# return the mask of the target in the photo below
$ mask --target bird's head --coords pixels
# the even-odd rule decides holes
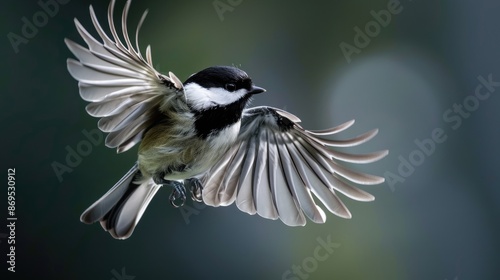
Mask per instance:
[[[247,73],[235,67],[223,66],[213,66],[205,69],[190,76],[184,83],[184,90],[188,105],[194,110],[199,111],[209,110],[215,107],[224,107],[236,103],[241,103],[245,104],[252,95],[265,92],[265,89],[255,86]]]

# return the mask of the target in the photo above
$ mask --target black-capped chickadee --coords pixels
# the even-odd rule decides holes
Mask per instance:
[[[85,108],[91,116],[100,118],[98,128],[107,133],[106,146],[117,149],[118,153],[124,152],[140,142],[137,161],[127,174],[82,214],[81,221],[89,224],[98,221],[115,238],[124,239],[130,236],[152,198],[161,186],[168,185],[174,188],[169,199],[174,206],[181,206],[186,199],[185,185],[189,187],[193,199],[212,206],[226,206],[235,202],[239,209],[252,215],[256,213],[265,218],[278,219],[291,226],[306,225],[305,215],[315,223],[325,223],[326,215],[315,202],[311,193],[315,195],[329,211],[343,218],[350,218],[351,214],[337,195],[337,191],[354,200],[370,201],[375,198],[352,184],[372,185],[382,183],[385,178],[356,172],[343,166],[341,162],[368,163],[381,159],[388,154],[386,150],[363,155],[354,155],[340,152],[330,147],[357,146],[378,134],[376,129],[352,139],[344,140],[332,140],[323,138],[349,128],[355,121],[347,122],[334,128],[318,131],[310,131],[302,128],[297,117],[285,111],[270,107],[245,108],[252,95],[266,92],[263,88],[257,87],[245,72],[234,67],[220,66],[210,67],[192,75],[183,83],[171,72],[166,76],[153,69],[150,45],[146,50],[146,59],[142,56],[138,42],[138,33],[147,13],[143,14],[135,34],[135,46],[131,43],[126,24],[131,1],[127,1],[123,11],[121,24],[124,43],[119,36],[113,20],[114,0],[109,5],[108,18],[111,37],[102,29],[91,5],[90,16],[101,41],[96,40],[75,18],[76,28],[88,47],[84,47],[68,39],[64,41],[77,59],[67,59],[68,72],[79,82],[80,96],[91,103]]]

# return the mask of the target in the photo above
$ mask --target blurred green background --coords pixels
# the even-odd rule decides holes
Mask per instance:
[[[281,223],[242,213],[234,206],[216,209],[187,203],[191,214],[188,218],[168,204],[169,190],[161,190],[153,200],[132,237],[124,241],[114,240],[97,225],[88,226],[79,222],[80,214],[118,180],[136,160],[136,150],[118,155],[102,143],[93,146],[81,162],[59,180],[51,166],[55,161],[64,164],[68,148],[76,149],[86,138],[81,130],[95,130],[97,120],[87,115],[75,81],[66,71],[66,59],[73,56],[62,41],[66,37],[83,44],[73,24],[75,16],[94,34],[87,7],[92,4],[105,27],[107,1],[59,1],[57,11],[45,17],[38,1],[10,1],[1,2],[1,115],[2,129],[1,169],[6,179],[7,168],[16,167],[16,207],[18,220],[16,226],[16,274],[8,273],[5,259],[7,253],[7,185],[1,188],[0,263],[2,279],[414,279],[499,279],[500,153],[500,87],[484,100],[473,99],[480,76],[500,82],[500,2],[492,0],[466,1],[314,1],[133,1],[128,24],[132,30],[145,9],[149,10],[140,38],[142,48],[152,44],[154,66],[162,72],[173,71],[182,81],[195,72],[212,65],[235,65],[245,70],[267,93],[256,98],[252,105],[268,105],[285,109],[299,116],[307,129],[322,129],[356,118],[357,123],[340,137],[348,138],[378,126],[380,134],[367,144],[346,151],[360,153],[389,148],[390,155],[379,162],[356,168],[374,174],[400,174],[398,166],[418,149],[415,141],[431,138],[434,129],[441,128],[447,140],[435,146],[434,151],[420,160],[411,175],[402,177],[400,181],[364,188],[376,196],[375,202],[364,203],[344,199],[354,218],[347,221],[328,213],[327,224],[290,228]],[[9,34],[22,35],[23,17],[30,21],[37,20],[40,26],[32,37],[16,46],[11,45]],[[339,244],[324,260],[314,259],[319,238]],[[398,11],[378,24],[374,15],[389,9]],[[339,46],[343,43],[358,49],[346,58]],[[362,40],[357,34],[357,27],[373,35]],[[465,101],[464,114],[452,111]],[[121,11],[124,1],[118,1],[116,9]]]

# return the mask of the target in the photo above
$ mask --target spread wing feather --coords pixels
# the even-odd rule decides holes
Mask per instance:
[[[269,157],[268,153],[269,137],[267,130],[261,130],[259,134],[259,145],[257,153],[257,158],[255,163],[256,167],[255,171],[253,175],[254,188],[253,197],[255,197],[255,206],[258,214],[263,217],[270,219],[278,219],[278,213],[273,201],[273,196],[270,188],[269,187],[269,172],[267,164]]]
[[[68,59],[67,66],[70,73],[79,83],[80,94],[82,99],[91,102],[86,108],[87,112],[92,116],[100,118],[97,126],[104,132],[109,133],[106,139],[106,145],[120,152],[128,150],[140,141],[144,132],[161,116],[160,107],[161,103],[173,97],[183,98],[183,85],[171,71],[168,76],[162,75],[153,68],[150,45],[146,50],[146,59],[142,55],[139,47],[138,38],[139,31],[146,16],[147,10],[143,15],[138,24],[135,35],[135,48],[131,43],[127,27],[127,18],[130,7],[131,1],[127,1],[122,13],[121,22],[122,35],[124,42],[120,38],[114,23],[113,16],[115,1],[113,0],[109,4],[108,15],[109,28],[112,36],[108,36],[101,26],[91,5],[90,12],[92,22],[100,38],[101,43],[95,38],[75,19],[76,28],[88,47],[84,47],[66,38],[65,43],[77,59]]]
[[[361,155],[346,154],[335,149],[340,147],[357,146],[373,138],[379,131],[373,130],[351,139],[343,140],[331,140],[322,137],[336,134],[349,128],[355,121],[350,121],[330,129],[311,131],[303,129],[299,124],[300,119],[288,112],[270,107],[258,107],[245,110],[238,142],[203,178],[204,182],[203,199],[206,204],[213,206],[226,206],[235,202],[239,209],[252,215],[256,213],[265,218],[274,219],[280,218],[285,224],[292,226],[306,225],[306,217],[316,223],[325,223],[326,214],[314,199],[319,200],[329,211],[342,218],[350,218],[351,214],[339,197],[338,192],[351,199],[361,201],[371,201],[375,198],[370,194],[358,188],[355,184],[370,185],[382,183],[384,178],[354,171],[344,166],[342,162],[363,164],[379,160],[388,154],[387,150]]]

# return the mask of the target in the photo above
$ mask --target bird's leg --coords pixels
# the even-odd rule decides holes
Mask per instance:
[[[192,200],[198,202],[202,202],[202,191],[203,187],[199,179],[197,178],[189,178],[191,179],[184,180],[184,184],[189,187],[189,192],[190,190]]]
[[[173,180],[166,180],[162,174],[158,174],[157,176],[153,176],[153,181],[158,185],[166,186],[167,185],[172,187],[173,189],[169,197],[169,198],[171,205],[177,208],[182,206],[185,204],[186,198],[186,191],[184,186],[183,183]]]

